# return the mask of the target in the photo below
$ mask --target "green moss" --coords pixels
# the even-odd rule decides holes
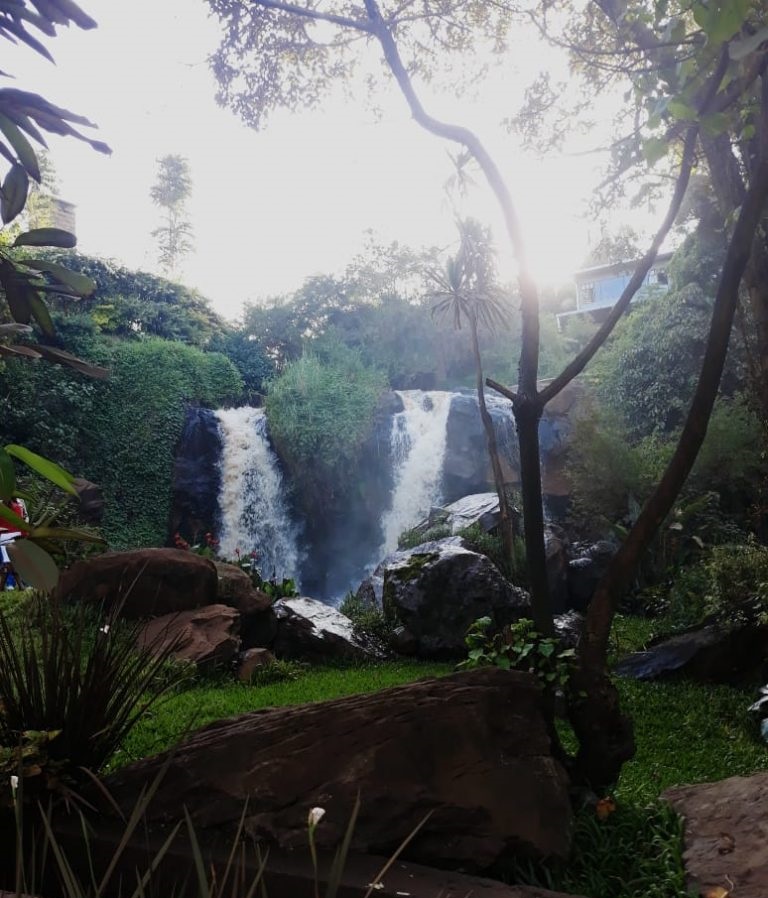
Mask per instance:
[[[407,564],[397,568],[393,568],[389,570],[389,575],[396,578],[402,582],[409,582],[419,577],[423,568],[428,564],[434,561],[439,557],[438,553],[415,553],[411,555]]]

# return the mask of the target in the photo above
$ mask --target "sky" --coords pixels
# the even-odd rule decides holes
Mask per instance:
[[[108,158],[71,139],[51,138],[51,156],[58,175],[61,196],[76,205],[79,250],[144,270],[158,271],[156,246],[150,233],[161,222],[149,196],[160,156],[177,153],[187,158],[194,188],[187,210],[194,230],[195,251],[184,261],[181,282],[202,292],[220,314],[235,320],[245,303],[296,290],[310,274],[339,272],[362,249],[370,231],[377,240],[416,246],[450,246],[456,233],[444,185],[453,172],[448,145],[418,128],[393,85],[375,99],[383,110],[379,118],[370,112],[362,83],[354,101],[330,98],[320,113],[275,114],[264,131],[255,133],[215,101],[216,84],[205,60],[218,44],[219,27],[202,0],[81,0],[81,6],[99,22],[98,30],[63,29],[48,45],[57,62],[55,67],[26,49],[4,49],[4,70],[16,75],[16,86],[42,93],[48,100],[85,115],[98,124],[98,135],[114,150]],[[599,227],[583,217],[585,201],[599,179],[601,156],[580,153],[542,158],[527,153],[498,125],[513,109],[548,51],[537,41],[527,38],[504,67],[482,84],[476,96],[463,99],[426,93],[424,98],[437,113],[475,128],[491,149],[508,182],[524,226],[533,273],[549,284],[565,281],[580,265],[591,243],[599,239]],[[500,218],[487,189],[480,184],[469,197],[467,211],[491,224],[500,246],[500,269],[511,276],[513,263],[504,241]],[[578,150],[607,141],[605,128],[580,143]]]

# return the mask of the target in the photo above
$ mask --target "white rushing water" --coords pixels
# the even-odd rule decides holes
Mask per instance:
[[[297,530],[290,518],[283,478],[275,455],[268,441],[264,411],[251,406],[217,411],[222,445],[221,462],[221,489],[219,499],[221,522],[219,553],[222,557],[235,559],[238,552],[243,556],[255,551],[257,567],[264,578],[298,577],[300,559]]]
[[[380,558],[396,549],[398,538],[402,532],[414,526],[427,516],[432,506],[440,504],[443,462],[445,457],[447,421],[453,393],[438,391],[425,392],[414,390],[397,392],[404,404],[404,410],[393,417],[391,436],[391,452],[394,476],[392,506],[384,515],[382,521],[384,541],[379,554]]]

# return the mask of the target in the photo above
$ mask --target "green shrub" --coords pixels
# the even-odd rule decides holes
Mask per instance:
[[[165,544],[170,511],[173,462],[188,402],[216,408],[236,399],[243,384],[234,366],[224,357],[181,344],[154,338],[117,345],[112,354],[110,379],[100,385],[83,444],[82,463],[90,479],[102,486],[105,498],[104,534],[115,548]]]
[[[359,353],[345,349],[338,349],[323,358],[309,354],[288,365],[280,377],[270,383],[266,404],[269,431],[281,458],[290,470],[298,494],[309,508],[316,510],[330,501],[335,501],[344,490],[352,487],[354,479],[351,475],[358,463],[362,446],[372,430],[374,412],[386,381],[381,373],[365,366]]]
[[[495,632],[491,618],[483,617],[475,621],[468,630],[465,641],[468,649],[468,658],[457,665],[457,670],[465,670],[480,667],[494,666],[507,670],[521,670],[534,674],[545,689],[568,688],[575,657],[575,650],[564,647],[558,639],[544,636],[535,630],[531,620],[523,619],[506,627],[500,632]]]
[[[450,526],[446,523],[437,523],[424,529],[417,527],[405,531],[398,537],[398,549],[410,549],[427,542],[438,540],[451,536],[451,531]]]
[[[356,594],[349,592],[339,606],[339,611],[350,619],[356,633],[364,638],[372,639],[386,647],[394,629],[397,625],[396,619],[377,606],[366,602],[359,598]]]
[[[81,608],[70,614],[51,603],[39,604],[32,615],[12,624],[0,614],[0,774],[14,775],[20,767],[31,782],[29,791],[57,787],[63,779],[69,783],[80,776],[81,767],[97,772],[106,763],[141,717],[175,681],[177,676],[167,670],[167,661],[176,646],[153,644],[140,649],[135,646],[140,625],[121,623],[113,613],[98,621],[94,614]]]
[[[488,557],[509,581],[522,588],[528,588],[525,545],[523,538],[519,536],[514,537],[514,555],[511,559],[507,557],[504,551],[500,534],[486,533],[479,524],[475,524],[460,531],[459,534],[472,550]]]

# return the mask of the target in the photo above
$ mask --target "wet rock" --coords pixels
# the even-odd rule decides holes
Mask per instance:
[[[697,894],[725,896],[736,898],[766,898],[768,890],[768,774],[764,772],[747,777],[736,776],[719,782],[673,787],[661,796],[685,819],[684,856],[688,888]]]
[[[174,643],[173,658],[195,663],[199,669],[229,667],[239,651],[239,615],[235,609],[224,605],[212,605],[197,609],[156,617],[144,624],[138,638],[139,645],[160,649]]]
[[[509,583],[487,557],[465,548],[457,538],[447,538],[391,554],[377,570],[383,577],[384,606],[418,643],[417,656],[428,658],[459,658],[465,653],[465,635],[468,628],[477,618],[489,616],[499,629],[529,614],[530,601],[527,593]]]
[[[768,650],[768,628],[749,622],[723,624],[714,622],[698,627],[689,629],[673,636],[652,642],[645,651],[633,653],[620,661],[615,670],[618,675],[641,680],[665,679],[676,675],[705,682],[734,683],[762,671]]]
[[[185,611],[213,604],[217,601],[218,579],[215,565],[209,560],[184,550],[149,548],[131,551],[107,553],[80,561],[61,573],[56,593],[57,600],[64,602],[85,602],[104,603],[108,608],[119,604],[121,616],[130,619],[140,619]]]
[[[406,850],[403,858],[445,867],[484,868],[507,856],[565,857],[569,851],[572,815],[565,772],[552,755],[541,690],[533,677],[525,673],[483,669],[322,703],[259,711],[209,725],[169,752],[125,768],[107,780],[107,789],[121,807],[131,808],[139,791],[166,768],[145,818],[150,825],[175,822],[187,807],[202,845],[236,825],[248,801],[244,828],[254,837],[287,849],[306,850],[308,809],[321,806],[326,812],[314,833],[319,850],[333,850],[341,843],[358,794],[361,802],[351,850],[390,855],[429,813],[433,812]]]
[[[218,579],[217,594],[218,601],[222,604],[230,605],[238,610],[242,615],[246,615],[263,612],[271,607],[273,601],[267,594],[255,587],[248,573],[236,565],[215,561],[215,565]]]
[[[277,622],[277,633],[272,645],[273,652],[281,658],[319,663],[334,659],[357,661],[370,660],[377,656],[377,652],[355,633],[352,623],[348,618],[336,609],[317,600],[304,597],[279,599],[273,607]]]
[[[555,635],[564,647],[570,649],[576,649],[579,643],[583,632],[585,620],[584,615],[574,611],[570,611],[554,617],[554,621]]]
[[[170,534],[178,533],[192,543],[198,542],[206,532],[215,532],[220,488],[220,471],[221,441],[218,420],[213,410],[191,407],[188,412],[179,442],[173,468]]]
[[[568,607],[581,612],[586,610],[597,586],[617,549],[616,543],[606,540],[602,540],[587,546],[574,546],[572,552],[575,557],[568,563],[567,578],[568,600]]]

